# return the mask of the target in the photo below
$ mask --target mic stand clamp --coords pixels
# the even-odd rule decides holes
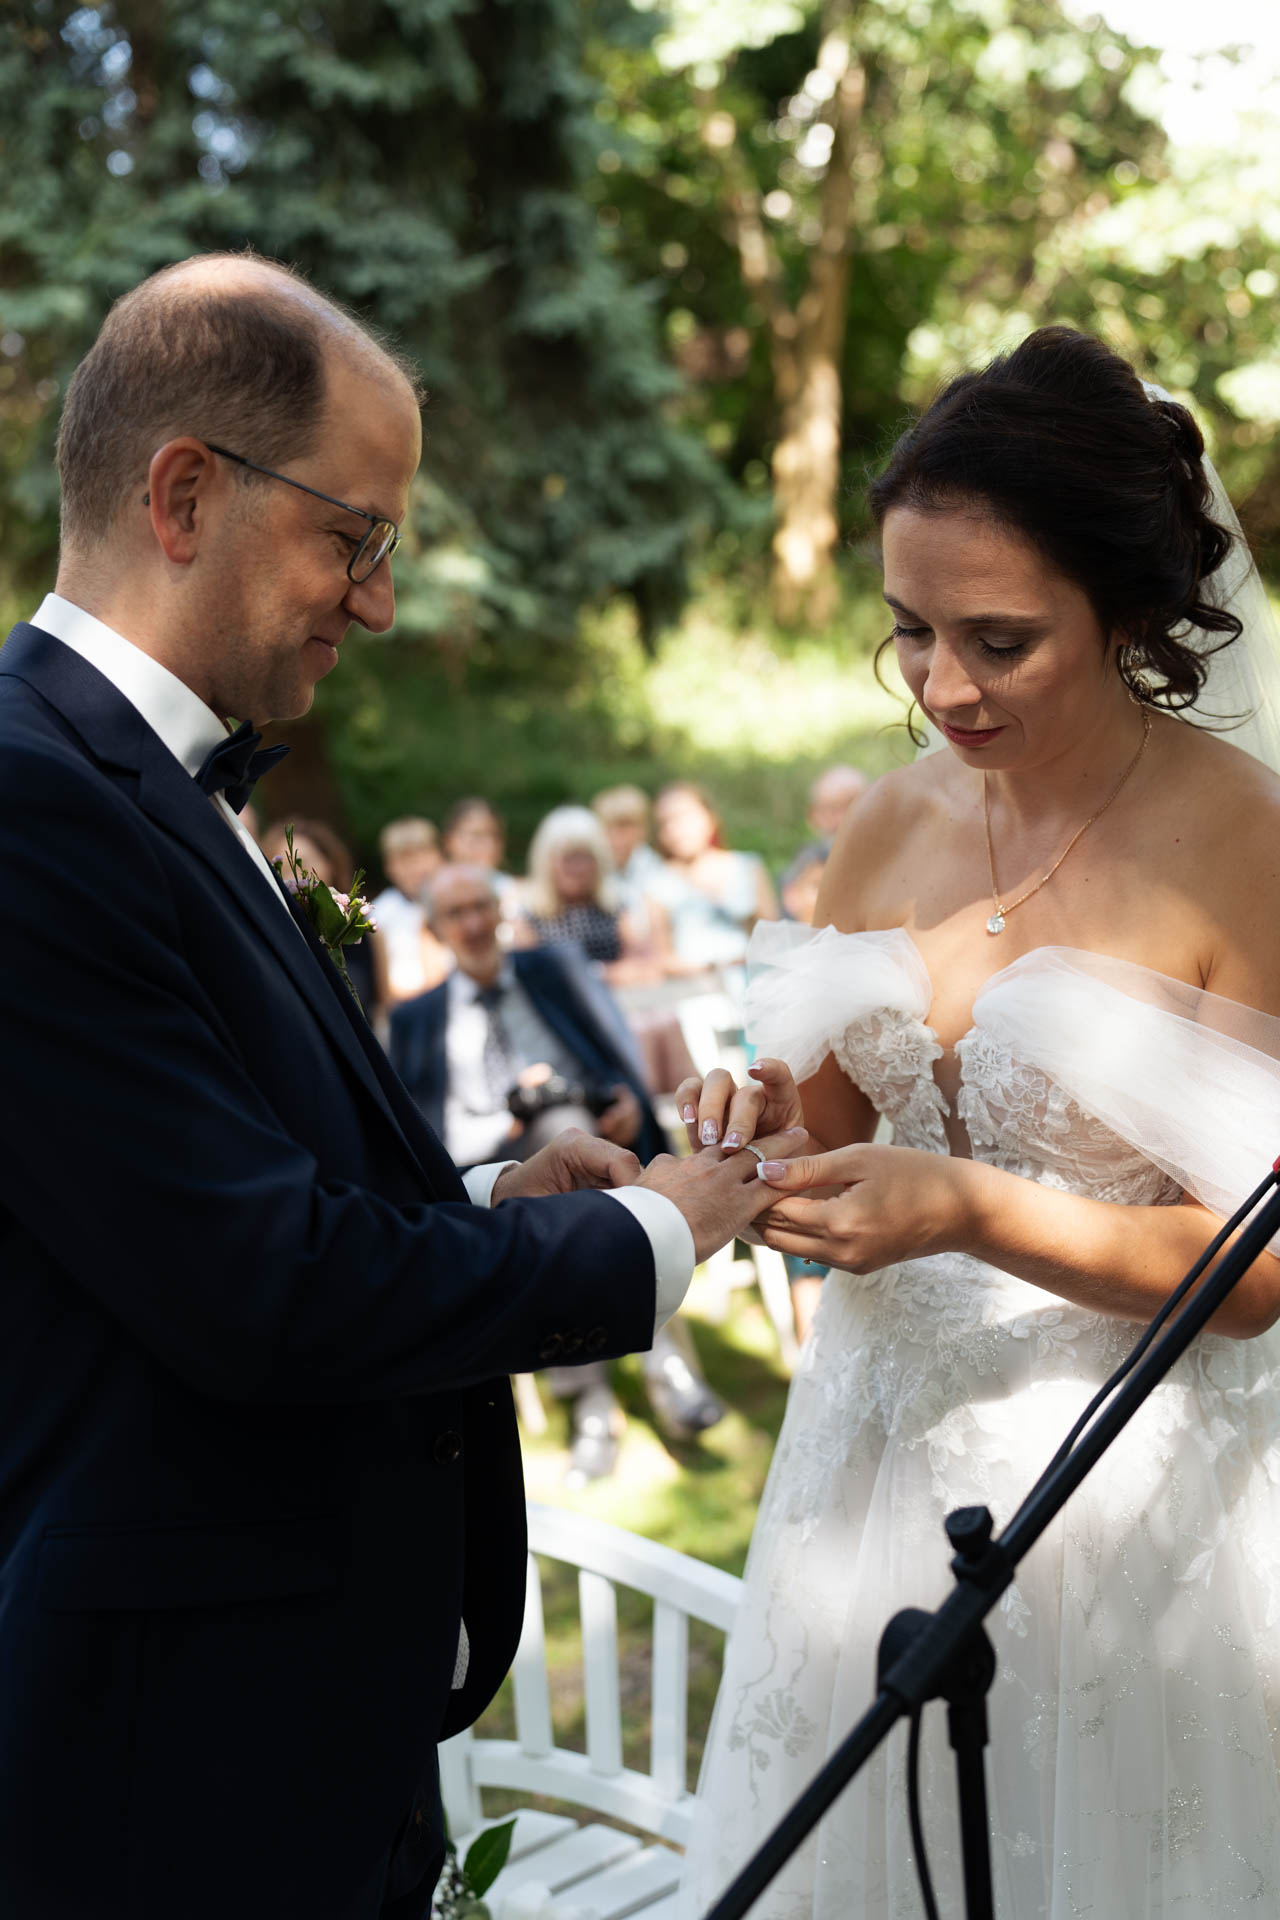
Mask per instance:
[[[935,1616],[918,1609],[905,1609],[889,1620],[878,1650],[877,1687],[899,1696],[915,1716],[929,1698],[947,1700],[950,1744],[955,1752],[967,1920],[993,1920],[994,1913],[984,1757],[988,1736],[986,1697],[996,1673],[996,1655],[986,1632],[979,1624],[957,1643],[941,1667],[922,1674],[918,1657],[919,1643],[935,1625]],[[950,1565],[958,1582],[968,1582],[992,1599],[1011,1583],[1014,1571],[1004,1550],[992,1540],[993,1522],[987,1507],[957,1508],[944,1522],[949,1541],[956,1550]]]

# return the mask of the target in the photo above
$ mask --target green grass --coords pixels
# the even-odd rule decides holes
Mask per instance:
[[[735,1293],[729,1319],[718,1325],[706,1316],[696,1280],[685,1317],[708,1379],[731,1411],[696,1442],[668,1443],[656,1430],[644,1391],[639,1360],[631,1356],[614,1367],[615,1385],[628,1419],[615,1475],[572,1494],[563,1485],[568,1435],[567,1411],[544,1395],[549,1421],[547,1435],[524,1441],[529,1497],[596,1516],[737,1574],[741,1573],[788,1389],[774,1334],[753,1289]],[[542,1571],[548,1671],[557,1744],[586,1750],[576,1575],[563,1564],[546,1562]],[[618,1613],[624,1764],[648,1770],[651,1605],[642,1595],[619,1589]],[[690,1629],[688,1779],[694,1785],[717,1688],[723,1652],[723,1635],[694,1622]],[[476,1727],[481,1736],[511,1737],[515,1729],[509,1681]],[[527,1796],[489,1793],[485,1810],[498,1814],[529,1803]]]

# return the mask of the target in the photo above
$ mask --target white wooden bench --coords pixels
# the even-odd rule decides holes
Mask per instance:
[[[529,1504],[530,1555],[524,1628],[512,1675],[516,1733],[512,1740],[461,1734],[440,1748],[442,1799],[461,1856],[473,1834],[486,1825],[480,1790],[487,1787],[546,1797],[638,1827],[650,1843],[620,1829],[529,1808],[518,1814],[509,1861],[485,1900],[496,1913],[520,1886],[544,1885],[562,1904],[585,1908],[602,1920],[643,1913],[644,1920],[671,1920],[681,1858],[671,1847],[687,1843],[694,1803],[686,1778],[689,1620],[700,1620],[727,1633],[737,1610],[742,1583],[726,1573],[604,1522],[566,1510]],[[557,1746],[551,1713],[539,1555],[578,1568],[587,1751]],[[643,1772],[623,1762],[616,1590],[621,1585],[653,1600],[649,1770]]]

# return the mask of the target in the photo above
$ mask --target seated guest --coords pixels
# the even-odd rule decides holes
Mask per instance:
[[[371,911],[387,950],[390,997],[393,1002],[409,998],[439,983],[452,968],[452,955],[428,930],[422,892],[443,862],[437,832],[430,820],[408,816],[389,822],[379,834],[379,853],[383,871],[389,883],[371,902]]]
[[[576,1125],[632,1149],[643,1162],[667,1147],[634,1066],[597,1010],[600,988],[577,949],[548,947],[506,953],[499,942],[500,910],[492,873],[482,868],[447,866],[438,873],[428,892],[428,921],[456,958],[455,972],[434,989],[393,1009],[389,1053],[403,1081],[460,1166],[527,1157],[564,1129]],[[571,1477],[580,1481],[611,1470],[623,1422],[602,1362],[551,1370],[552,1391],[575,1401]],[[678,1341],[661,1338],[645,1361],[645,1374],[668,1425],[687,1433],[712,1424],[725,1410],[690,1367]]]
[[[504,920],[511,921],[519,911],[520,883],[511,875],[501,870],[505,851],[506,830],[503,819],[489,801],[479,796],[469,796],[456,802],[445,816],[441,837],[444,858],[449,864],[480,868],[490,873],[502,907]]]
[[[575,943],[611,985],[631,984],[662,977],[661,959],[636,930],[634,916],[621,905],[614,881],[609,843],[600,821],[589,808],[566,805],[550,812],[539,825],[530,847],[525,917],[540,945]]]
[[[650,890],[669,915],[676,970],[689,972],[742,962],[751,928],[757,920],[777,918],[778,907],[766,869],[756,854],[726,849],[721,843],[718,817],[704,793],[689,782],[675,782],[658,794],[654,812],[657,844],[664,857],[664,872],[653,880]]]
[[[595,795],[591,804],[605,831],[614,865],[616,883],[622,903],[635,915],[641,914],[647,906],[647,883],[663,871],[663,859],[649,843],[650,805],[647,795],[637,786],[627,784],[603,790]]]
[[[819,890],[831,850],[831,841],[819,838],[803,847],[779,877],[779,891],[784,917],[811,926]]]
[[[287,878],[287,834],[291,828],[294,855],[300,866],[336,891],[350,893],[355,869],[351,854],[336,832],[323,821],[310,819],[272,821],[261,833],[260,848],[269,862],[283,861]],[[369,1020],[377,1026],[389,999],[386,947],[377,930],[341,950],[350,980]]]
[[[866,776],[859,770],[849,765],[837,764],[826,769],[816,777],[810,788],[806,818],[814,840],[833,840],[850,805],[865,792],[869,784]]]

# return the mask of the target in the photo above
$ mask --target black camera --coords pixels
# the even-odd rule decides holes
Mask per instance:
[[[614,1103],[615,1095],[613,1089],[589,1082],[582,1083],[569,1081],[559,1074],[552,1074],[549,1078],[533,1086],[516,1084],[507,1095],[507,1107],[514,1117],[526,1124],[545,1111],[564,1106],[582,1107],[598,1118]]]

